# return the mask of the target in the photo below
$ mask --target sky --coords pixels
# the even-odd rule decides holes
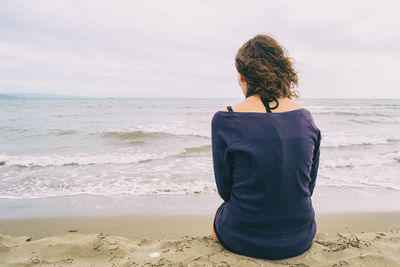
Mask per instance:
[[[299,77],[298,91],[301,98],[400,98],[400,89],[398,84],[400,55],[400,1],[306,1],[173,1],[119,1],[72,1],[38,1],[0,0],[0,93],[39,93],[104,97],[176,97],[211,98],[215,97],[244,98],[237,81],[237,72],[234,66],[235,54],[242,44],[257,34],[267,34],[273,37],[288,51]]]

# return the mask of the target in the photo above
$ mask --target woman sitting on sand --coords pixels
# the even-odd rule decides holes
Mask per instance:
[[[297,96],[293,88],[298,82],[297,75],[283,49],[274,39],[266,35],[258,35],[245,43],[238,51],[235,62],[239,75],[238,81],[246,98],[238,104],[215,113],[212,122],[212,148],[215,179],[219,195],[224,201],[218,208],[214,217],[210,235],[224,247],[235,253],[258,258],[271,259],[280,259],[296,256],[309,249],[316,232],[316,226],[311,198],[315,184],[319,162],[319,149],[321,135],[309,111],[292,101],[290,97]]]

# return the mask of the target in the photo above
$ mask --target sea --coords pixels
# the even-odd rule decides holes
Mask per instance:
[[[196,195],[217,194],[213,171],[211,148],[211,120],[215,112],[226,106],[235,104],[242,99],[134,99],[79,99],[0,99],[0,200],[42,199],[66,196],[115,196]],[[373,197],[379,188],[400,196],[400,99],[298,99],[298,103],[310,111],[322,134],[320,163],[315,192],[322,190],[328,191],[350,188]]]

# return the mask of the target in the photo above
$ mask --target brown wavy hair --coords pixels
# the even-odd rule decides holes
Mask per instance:
[[[277,43],[278,42],[268,35],[257,35],[245,43],[244,43],[237,53],[235,60],[235,65],[238,72],[244,76],[247,84],[247,93],[246,98],[252,95],[259,94],[261,98],[266,98],[270,99],[273,97],[279,98],[280,97],[298,97],[297,93],[294,89],[298,82],[297,72],[293,69],[291,59],[285,53],[286,49]]]

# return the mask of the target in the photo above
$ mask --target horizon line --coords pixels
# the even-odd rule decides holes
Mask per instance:
[[[243,97],[176,97],[154,96],[120,96],[116,97],[108,96],[91,96],[69,95],[56,94],[42,93],[0,93],[0,99],[35,99],[240,99]],[[400,99],[400,97],[339,97],[300,97],[293,99]]]

